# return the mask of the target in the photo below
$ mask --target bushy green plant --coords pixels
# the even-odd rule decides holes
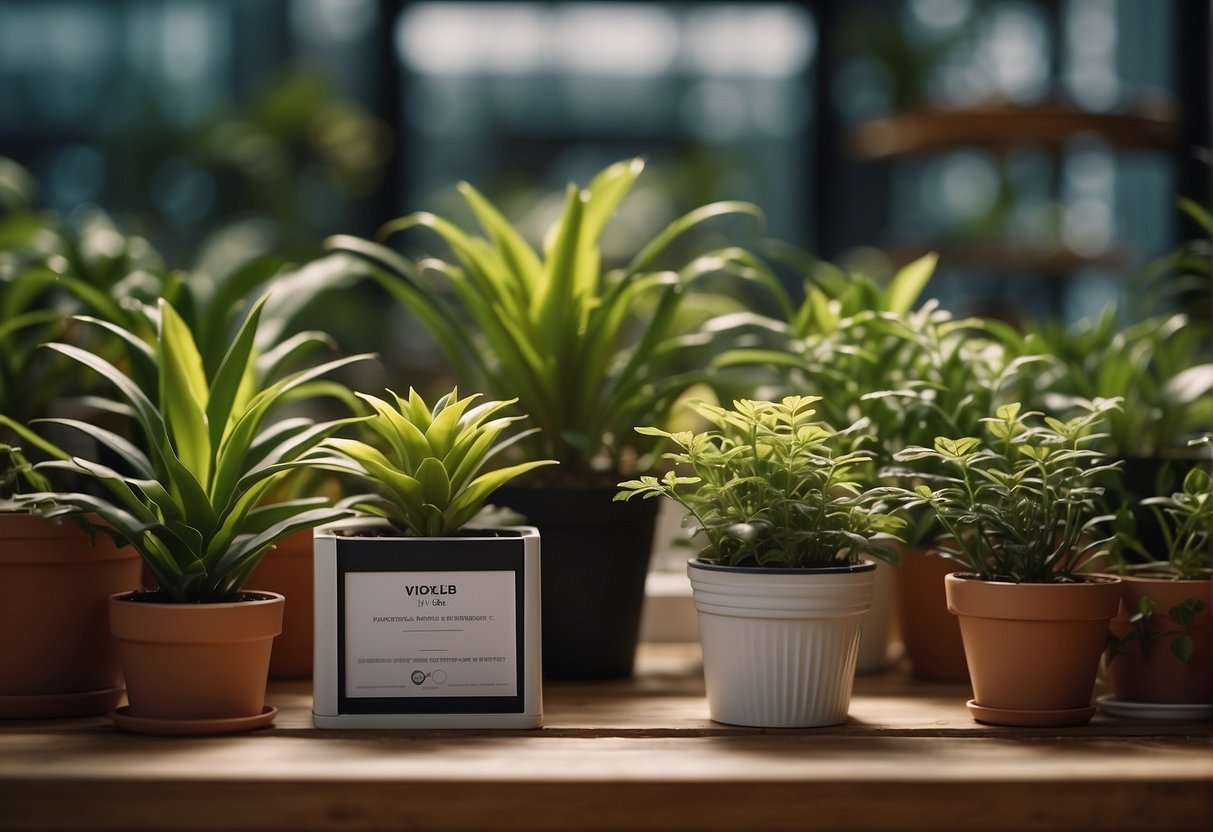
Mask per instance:
[[[561,479],[614,482],[632,459],[645,456],[655,445],[649,437],[634,437],[630,426],[663,421],[676,400],[693,383],[709,377],[702,369],[678,371],[680,355],[694,347],[681,337],[676,318],[684,294],[696,281],[719,270],[725,261],[715,252],[707,252],[672,270],[658,264],[686,235],[714,218],[734,214],[761,215],[752,204],[737,202],[714,203],[695,209],[657,233],[623,268],[608,268],[600,245],[601,236],[644,168],[635,158],[603,169],[586,187],[568,185],[562,211],[538,250],[473,186],[460,182],[459,191],[481,227],[482,237],[430,212],[414,213],[385,225],[380,237],[418,227],[435,231],[453,255],[453,259],[426,258],[415,264],[381,244],[346,236],[333,237],[328,248],[349,255],[350,268],[364,269],[425,325],[452,363],[461,383],[503,399],[515,397],[541,431],[524,440],[528,457],[558,459]]]
[[[1188,438],[1206,429],[1213,416],[1213,372],[1208,329],[1181,313],[1152,316],[1126,326],[1119,318],[1116,304],[1109,304],[1097,319],[1085,319],[1071,326],[1056,321],[1035,325],[1022,341],[1023,354],[1044,354],[1054,357],[1053,366],[1044,369],[1030,386],[1032,404],[1059,413],[1080,410],[1082,402],[1102,398],[1120,397],[1132,405],[1108,414],[1106,451],[1117,456],[1153,456],[1182,450]]]
[[[1026,583],[1050,582],[1072,578],[1090,553],[1108,542],[1086,538],[1094,523],[1094,501],[1104,490],[1095,484],[1103,474],[1117,467],[1104,463],[1104,455],[1088,446],[1102,438],[1095,432],[1107,413],[1119,406],[1119,400],[1100,400],[1088,403],[1083,414],[1065,421],[1022,410],[1020,402],[999,406],[995,416],[983,418],[983,436],[937,437],[932,447],[911,446],[895,455],[899,462],[926,463],[907,506],[925,505],[932,509],[947,539],[940,551],[982,579]]]
[[[256,379],[254,341],[263,302],[256,305],[244,321],[214,375],[206,374],[193,334],[169,302],[159,302],[155,337],[142,353],[158,380],[151,391],[108,361],[71,344],[53,343],[48,347],[86,367],[116,389],[122,401],[110,401],[108,409],[129,414],[142,435],[139,444],[95,425],[64,418],[41,420],[87,435],[112,464],[69,454],[29,428],[0,415],[0,420],[52,459],[34,469],[49,478],[59,473],[82,477],[100,487],[97,495],[75,491],[36,491],[16,495],[16,503],[49,517],[92,512],[139,551],[167,598],[177,603],[233,600],[267,548],[290,533],[353,514],[330,506],[323,497],[271,501],[272,487],[290,472],[308,464],[310,451],[352,419],[319,422],[301,417],[269,421],[271,409],[307,391],[309,383],[339,368],[371,356],[354,356],[303,369],[265,386]],[[131,344],[140,343],[136,335],[110,326]]]
[[[734,263],[740,274],[768,288],[780,310],[769,315],[733,314],[716,320],[714,327],[739,327],[748,334],[763,333],[762,345],[733,348],[714,358],[713,368],[742,368],[750,374],[775,366],[783,376],[768,382],[780,388],[821,395],[827,421],[846,424],[861,418],[868,420],[874,461],[862,474],[870,484],[897,482],[902,472],[893,466],[894,454],[907,446],[929,444],[936,435],[966,435],[978,430],[980,419],[1011,398],[1029,369],[1044,357],[1012,354],[1005,346],[1003,328],[976,318],[957,319],[934,299],[920,300],[938,261],[933,253],[902,267],[884,284],[865,274],[846,271],[786,248],[780,255],[805,275],[802,300],[797,304],[764,262],[755,258]],[[927,542],[935,533],[928,513],[916,510],[902,536],[910,543]]]
[[[1213,519],[1213,486],[1206,463],[1190,470],[1183,480],[1181,490],[1170,494],[1151,497],[1141,500],[1139,504],[1151,511],[1156,520],[1164,548],[1163,552],[1149,551],[1134,532],[1131,512],[1122,510],[1115,515],[1116,530],[1115,543],[1110,549],[1114,569],[1123,574],[1144,573],[1169,575],[1178,580],[1206,579],[1213,575],[1213,550],[1210,539],[1210,524]]]
[[[330,459],[325,466],[335,471],[352,474],[375,487],[376,493],[349,498],[343,503],[365,513],[387,519],[398,531],[422,537],[448,537],[478,514],[493,491],[521,474],[555,462],[551,460],[534,460],[484,472],[485,465],[505,448],[531,434],[525,431],[502,440],[503,431],[526,416],[496,416],[517,400],[487,401],[472,407],[479,394],[459,399],[457,388],[438,400],[432,409],[411,387],[407,400],[389,391],[392,401],[358,393],[374,412],[359,425],[377,441],[374,445],[357,439],[331,438],[324,444],[345,459]]]
[[[871,453],[856,447],[866,425],[860,422],[838,431],[816,418],[818,397],[789,396],[779,401],[738,400],[729,410],[699,401],[689,405],[715,427],[710,431],[670,433],[654,427],[636,428],[639,432],[672,442],[682,450],[663,455],[676,466],[662,477],[646,476],[620,483],[616,500],[665,496],[680,503],[709,540],[699,557],[713,563],[738,566],[785,567],[826,567],[858,562],[861,553],[892,560],[896,555],[878,542],[902,527],[886,501],[896,489],[865,489],[853,479],[857,468],[868,463]]]

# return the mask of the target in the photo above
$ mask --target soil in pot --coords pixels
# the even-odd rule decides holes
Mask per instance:
[[[275,593],[246,592],[247,600],[210,604],[163,603],[157,593],[126,593],[109,598],[109,627],[119,642],[123,671],[126,677],[129,708],[119,715],[125,726],[139,731],[140,719],[151,733],[166,733],[166,726],[179,725],[179,733],[205,733],[209,722],[218,734],[232,730],[232,723],[260,727],[255,718],[266,715],[265,693],[272,642],[281,629],[284,598]]]
[[[576,487],[506,487],[495,493],[492,501],[521,513],[529,524],[538,527],[542,541],[541,559],[543,674],[548,679],[600,680],[630,677],[633,671],[658,504],[656,500],[613,501],[617,486]]]
[[[1110,633],[1120,642],[1114,652],[1110,649],[1106,661],[1107,675],[1114,699],[1118,701],[1173,705],[1186,704],[1210,704],[1213,700],[1213,651],[1210,644],[1213,628],[1213,581],[1205,580],[1180,581],[1146,576],[1122,577],[1122,601],[1118,616],[1111,622]],[[1148,622],[1150,644],[1143,645],[1136,626],[1129,619],[1137,613],[1142,597],[1148,597],[1154,601],[1154,611]],[[1189,599],[1202,601],[1204,606],[1187,627],[1182,627],[1169,617],[1169,611]],[[1191,640],[1192,652],[1187,661],[1181,660],[1172,650],[1175,639],[1183,635]]]
[[[1021,584],[996,582],[951,573],[945,583],[949,609],[958,615],[974,694],[969,710],[979,721],[1005,725],[1058,726],[1085,724],[1096,711],[1091,702],[1097,667],[1106,642],[1108,624],[1119,606],[1121,590],[1117,579],[1096,577],[1068,583]]]
[[[54,718],[104,713],[118,703],[123,693],[117,646],[107,627],[106,598],[139,585],[140,559],[132,547],[119,547],[107,536],[99,533],[94,540],[72,523],[53,524],[38,517],[20,514],[0,514],[0,718]]]

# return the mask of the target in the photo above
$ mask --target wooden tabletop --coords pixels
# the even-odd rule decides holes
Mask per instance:
[[[105,718],[0,723],[0,830],[268,830],[847,830],[1201,830],[1213,829],[1213,756],[1209,723],[1147,722],[1097,716],[1087,727],[1062,729],[1011,729],[979,725],[967,715],[965,686],[915,683],[898,669],[858,678],[847,724],[827,729],[761,730],[725,726],[708,721],[697,645],[644,645],[633,681],[545,685],[545,728],[532,731],[321,731],[311,726],[309,683],[273,683],[268,699],[281,710],[271,729],[220,738],[161,738],[124,733]]]

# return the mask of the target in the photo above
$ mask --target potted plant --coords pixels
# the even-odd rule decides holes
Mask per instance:
[[[670,441],[680,449],[665,455],[675,466],[663,476],[647,476],[620,483],[619,500],[668,496],[688,509],[688,522],[701,529],[709,542],[688,566],[699,623],[711,719],[731,724],[773,727],[806,727],[839,724],[847,717],[863,615],[870,603],[875,562],[861,556],[896,557],[880,540],[902,526],[886,501],[897,489],[865,489],[853,479],[858,468],[869,463],[871,453],[855,447],[864,426],[861,422],[838,431],[816,418],[818,397],[789,396],[777,402],[740,400],[729,410],[697,401],[690,406],[713,426],[708,431],[668,433],[654,427],[637,428],[642,433]]]
[[[270,409],[306,391],[313,380],[368,356],[354,356],[299,370],[267,386],[256,382],[254,340],[262,304],[254,305],[213,376],[207,374],[190,329],[169,303],[159,302],[155,340],[140,354],[157,385],[148,390],[110,362],[70,344],[54,343],[48,347],[91,370],[116,389],[123,402],[111,402],[106,409],[128,412],[145,440],[147,451],[113,433],[73,420],[53,419],[48,422],[93,436],[108,462],[69,454],[27,428],[10,423],[24,438],[54,458],[35,467],[38,472],[65,472],[92,482],[96,491],[35,491],[16,495],[17,502],[50,518],[93,512],[139,553],[160,588],[156,590],[119,593],[109,598],[109,627],[118,640],[130,705],[111,713],[117,723],[132,730],[156,733],[216,733],[245,730],[270,724],[276,711],[264,704],[265,682],[272,641],[280,628],[282,596],[244,591],[243,583],[266,550],[289,533],[352,514],[317,498],[266,502],[275,483],[293,469],[308,464],[307,454],[349,420],[319,422],[303,417],[269,422]],[[132,345],[139,341],[134,334],[113,326]]]
[[[1147,550],[1132,529],[1132,513],[1121,511],[1114,545],[1110,548],[1114,570],[1120,574],[1124,592],[1118,616],[1112,621],[1106,660],[1111,695],[1100,700],[1101,708],[1116,715],[1169,719],[1195,715],[1208,718],[1212,692],[1213,657],[1210,651],[1210,611],[1213,607],[1213,552],[1210,548],[1210,521],[1213,516],[1213,487],[1206,467],[1193,467],[1185,477],[1181,490],[1141,501],[1153,513],[1165,547],[1162,553]]]
[[[140,563],[134,551],[84,523],[46,521],[10,500],[20,490],[40,490],[49,485],[26,459],[27,451],[36,462],[38,449],[28,447],[7,424],[49,415],[69,395],[80,393],[81,374],[66,360],[60,361],[39,346],[64,334],[73,305],[73,295],[64,289],[64,276],[51,267],[64,262],[59,252],[65,236],[56,218],[31,209],[34,183],[25,170],[0,156],[0,328],[0,718],[51,718],[103,713],[119,704],[123,691],[116,647],[106,628],[106,598],[110,594],[137,584]]]
[[[613,484],[631,472],[646,470],[656,447],[650,438],[632,434],[632,425],[662,422],[689,385],[710,378],[702,363],[687,358],[702,346],[686,336],[678,315],[685,295],[698,280],[723,268],[718,250],[687,257],[687,234],[727,215],[760,215],[749,203],[725,202],[704,205],[677,219],[638,248],[629,263],[610,269],[601,239],[617,209],[643,172],[642,160],[632,159],[606,167],[585,187],[569,184],[560,213],[538,249],[473,186],[460,182],[459,191],[484,233],[480,236],[429,212],[414,213],[389,223],[379,236],[423,228],[436,233],[451,253],[445,260],[430,256],[414,264],[383,245],[347,236],[332,237],[329,248],[375,279],[428,328],[452,364],[461,383],[503,399],[515,397],[541,430],[519,445],[529,459],[554,458],[560,467],[529,478],[493,497],[495,502],[518,510],[540,529],[544,540],[544,670],[550,678],[616,678],[631,675],[657,504],[612,504]],[[678,252],[674,266],[662,264]]]
[[[959,618],[974,695],[968,706],[977,721],[1006,725],[1076,725],[1086,723],[1094,712],[1090,699],[1109,620],[1115,615],[1121,592],[1118,578],[1080,575],[1089,555],[1107,542],[1086,537],[1094,522],[1094,501],[1103,491],[1094,483],[1116,466],[1104,464],[1102,455],[1088,446],[1100,438],[1095,429],[1118,400],[1097,400],[1081,415],[1065,421],[1022,410],[1019,402],[998,407],[995,416],[984,419],[983,436],[937,437],[932,447],[913,446],[897,453],[897,460],[944,467],[945,475],[924,469],[909,505],[929,505],[949,541],[940,550],[965,569],[945,577],[948,606]]]
[[[717,318],[712,327],[736,329],[758,343],[728,350],[713,360],[712,367],[724,371],[743,368],[752,385],[754,373],[779,368],[766,385],[820,395],[829,409],[825,417],[836,424],[862,417],[868,419],[873,461],[861,474],[870,485],[899,485],[907,478],[894,464],[894,454],[910,445],[929,444],[937,434],[962,435],[977,430],[981,418],[1011,396],[1029,368],[1043,360],[1040,356],[1014,355],[1005,345],[1005,333],[997,324],[973,318],[957,319],[934,299],[920,300],[938,261],[933,253],[899,268],[884,285],[864,273],[847,272],[785,246],[772,252],[803,276],[803,298],[794,298],[764,259],[750,258],[737,261],[736,268],[769,291],[778,309],[768,314],[737,313]],[[916,678],[968,682],[958,623],[947,610],[942,581],[952,564],[934,551],[938,528],[928,511],[920,507],[908,513],[897,568],[878,565],[872,610],[865,616],[858,672],[882,669],[889,661],[889,619],[895,605],[899,613],[902,642]]]
[[[473,525],[487,498],[502,484],[554,460],[532,460],[486,471],[486,464],[529,432],[502,438],[511,425],[526,417],[498,415],[514,401],[475,402],[479,395],[460,398],[454,389],[431,407],[411,388],[407,399],[390,392],[390,400],[359,393],[373,413],[359,425],[371,441],[333,437],[324,444],[331,454],[321,464],[373,488],[371,493],[349,497],[343,502],[370,518],[336,523],[316,531],[316,650],[313,717],[318,727],[538,727],[542,719],[539,602],[539,537],[534,528]]]

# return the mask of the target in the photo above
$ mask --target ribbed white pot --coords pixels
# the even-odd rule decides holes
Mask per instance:
[[[855,672],[862,618],[871,603],[875,562],[827,569],[767,569],[719,566],[691,560],[688,565],[704,656],[705,679],[711,720],[724,723],[760,727],[815,727],[839,724],[846,720]]]

